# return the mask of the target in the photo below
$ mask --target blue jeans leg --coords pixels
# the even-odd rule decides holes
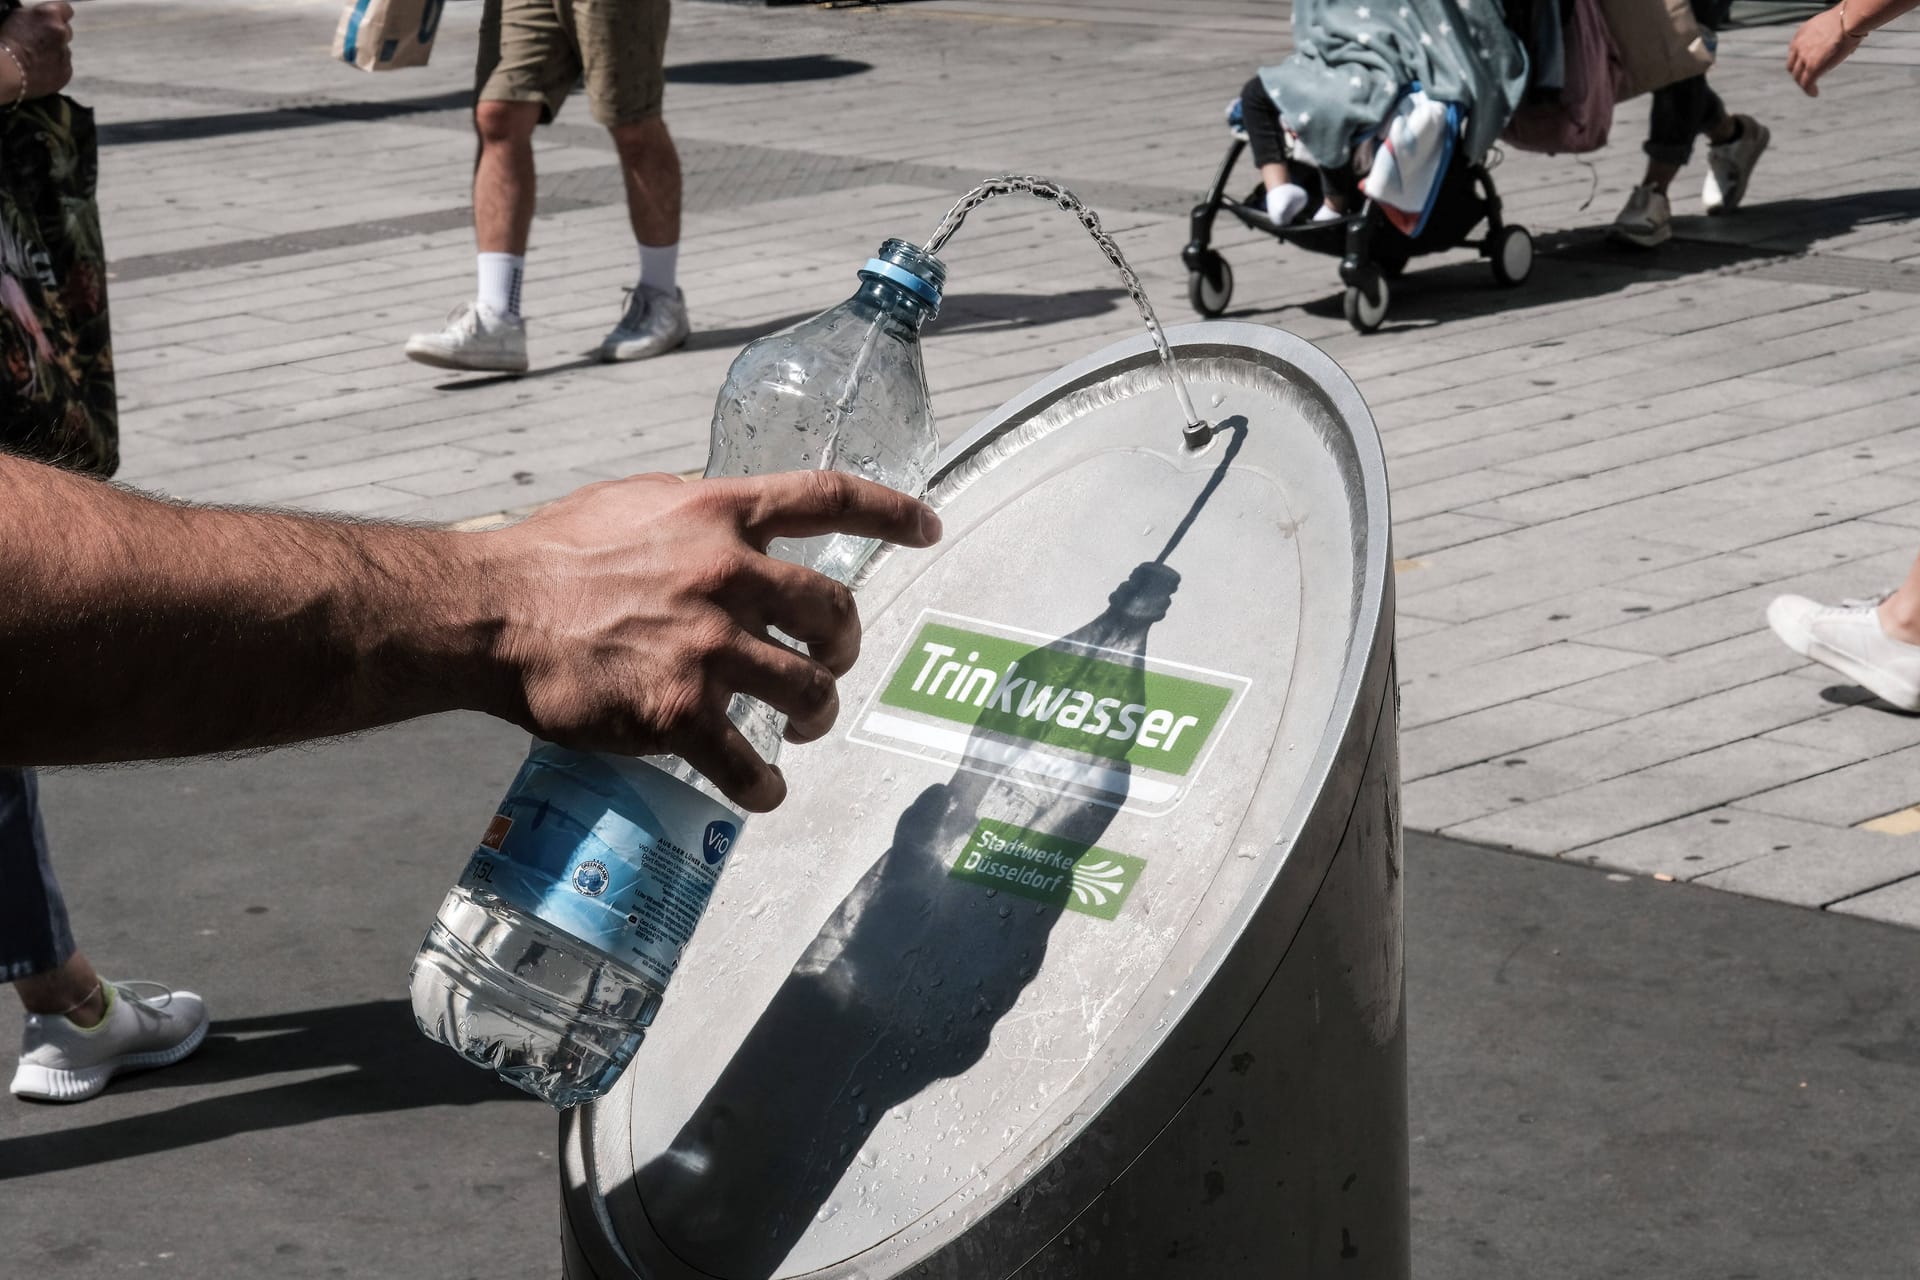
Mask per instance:
[[[60,968],[74,954],[75,946],[64,900],[53,873],[37,799],[37,781],[32,770],[0,767],[0,981],[9,982]]]

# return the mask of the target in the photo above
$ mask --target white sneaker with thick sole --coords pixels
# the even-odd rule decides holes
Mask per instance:
[[[1704,182],[1702,197],[1706,212],[1712,216],[1736,210],[1743,199],[1753,168],[1770,141],[1770,131],[1749,116],[1735,115],[1742,132],[1733,141],[1708,147],[1708,173]]]
[[[1796,653],[1834,669],[1897,708],[1908,712],[1920,711],[1920,647],[1892,638],[1883,631],[1876,611],[1880,599],[1847,601],[1832,607],[1798,595],[1782,595],[1769,604],[1767,622],[1776,635]]]
[[[475,372],[522,373],[529,368],[524,320],[502,315],[479,302],[468,302],[453,309],[443,330],[413,335],[405,345],[405,355],[417,362],[438,368]]]
[[[1616,238],[1638,246],[1650,248],[1666,242],[1671,236],[1671,217],[1670,202],[1667,196],[1646,186],[1636,186],[1612,227],[1611,234]]]
[[[610,362],[651,358],[678,348],[685,343],[690,334],[688,310],[682,292],[676,289],[671,293],[642,286],[630,290],[622,319],[604,338],[598,350],[600,360]]]
[[[118,1072],[169,1066],[187,1057],[202,1043],[210,1022],[203,999],[191,991],[173,991],[161,984],[145,982],[102,982],[109,1004],[100,1023],[83,1029],[63,1015],[27,1015],[23,1032],[21,1059],[9,1088],[15,1096],[68,1103],[94,1097]]]

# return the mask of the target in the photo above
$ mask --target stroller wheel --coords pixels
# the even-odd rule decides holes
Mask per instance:
[[[1205,318],[1215,318],[1224,313],[1231,299],[1233,288],[1233,273],[1225,258],[1216,253],[1209,253],[1189,275],[1189,301],[1195,311]]]
[[[1390,291],[1386,279],[1376,275],[1372,282],[1372,299],[1368,295],[1368,291],[1359,286],[1351,286],[1346,290],[1343,306],[1345,318],[1356,331],[1366,334],[1376,331],[1385,320],[1390,304]]]
[[[1514,287],[1524,282],[1530,275],[1534,259],[1534,241],[1525,229],[1516,225],[1506,225],[1491,249],[1490,259],[1492,272],[1497,283],[1503,287]]]

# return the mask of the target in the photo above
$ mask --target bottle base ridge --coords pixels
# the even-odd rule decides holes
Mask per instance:
[[[629,1064],[662,1000],[659,990],[606,957],[560,936],[507,904],[457,889],[448,894],[409,974],[413,1009],[420,1032],[561,1110],[604,1096]]]

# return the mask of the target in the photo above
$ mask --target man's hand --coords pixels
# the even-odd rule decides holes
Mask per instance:
[[[64,0],[13,10],[0,24],[0,39],[20,61],[17,69],[0,55],[7,86],[4,102],[12,103],[21,96],[17,79],[20,68],[26,73],[25,99],[33,99],[59,92],[71,81],[72,6]]]
[[[734,693],[756,698],[788,716],[790,741],[817,739],[830,729],[839,709],[834,680],[850,668],[859,650],[859,623],[851,591],[837,581],[765,554],[769,541],[839,531],[916,547],[939,539],[939,519],[922,504],[894,490],[836,473],[813,470],[742,480],[683,481],[671,476],[644,476],[585,488],[507,529],[474,536],[488,544],[481,559],[501,593],[492,600],[500,620],[496,652],[512,678],[503,706],[487,708],[563,745],[635,755],[680,754],[744,808],[760,811],[775,807],[786,794],[783,777],[754,751],[725,715]],[[772,628],[807,645],[804,654],[771,637]]]

